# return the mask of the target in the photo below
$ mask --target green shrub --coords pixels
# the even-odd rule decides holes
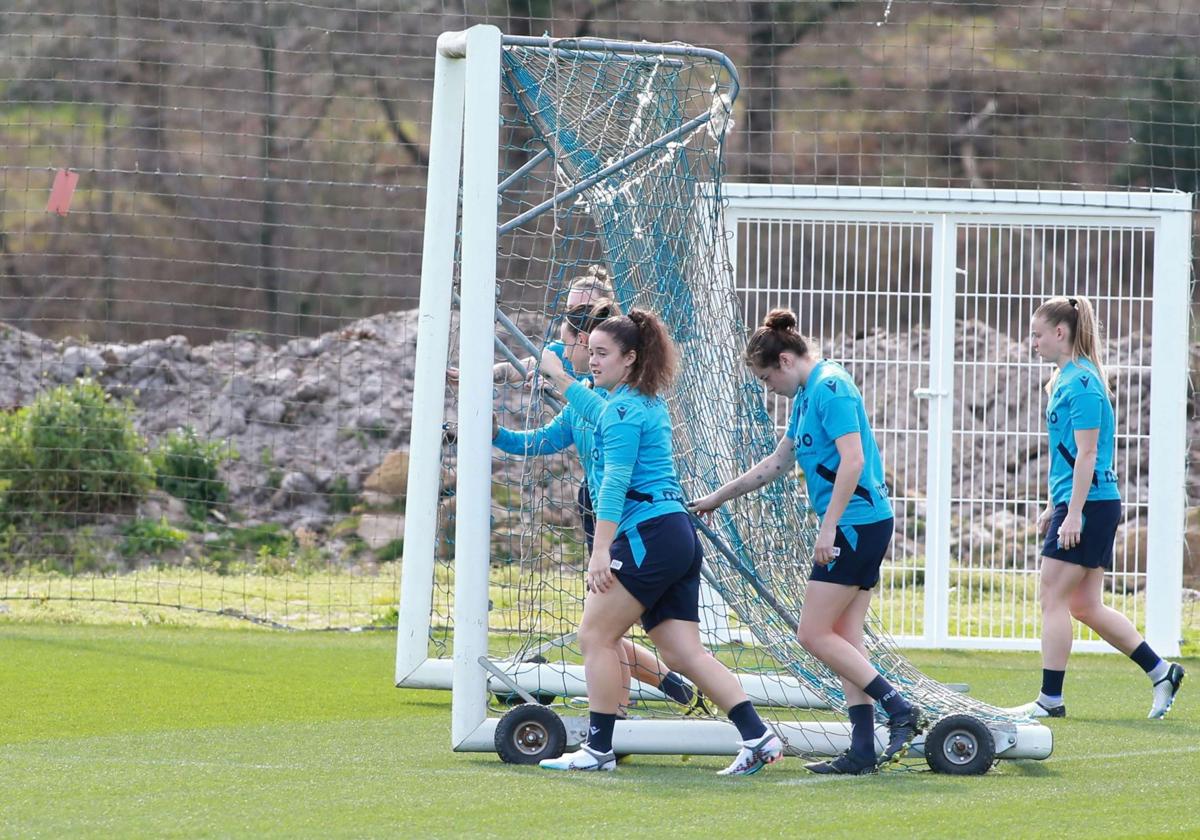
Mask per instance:
[[[273,548],[265,545],[260,547],[250,568],[254,573],[275,576],[288,574],[309,575],[328,568],[328,560],[322,549],[314,544],[307,544],[299,539],[290,544]]]
[[[10,574],[17,569],[20,562],[18,531],[14,524],[6,524],[3,519],[2,510],[0,508],[0,573]],[[0,486],[0,505],[3,501],[3,488]]]
[[[384,612],[373,617],[369,625],[371,627],[383,629],[396,627],[399,623],[398,608],[392,606]]]
[[[375,558],[379,563],[392,562],[398,560],[403,556],[404,542],[403,538],[398,538],[387,543],[375,552]]]
[[[164,517],[158,521],[147,519],[136,519],[122,529],[123,541],[120,547],[121,554],[126,557],[157,556],[170,549],[179,547],[187,543],[188,534],[171,526]]]
[[[1127,144],[1128,158],[1127,165],[1116,173],[1115,182],[1123,186],[1147,186],[1153,189],[1174,189],[1194,194],[1200,187],[1200,81],[1189,68],[1194,65],[1194,56],[1176,58],[1146,74],[1150,79],[1147,89],[1131,99],[1130,118],[1131,143]]]
[[[217,539],[207,544],[204,549],[205,566],[223,575],[247,569],[247,561],[254,559],[287,557],[294,547],[295,537],[276,523],[262,523],[244,528],[231,528],[222,532]]]
[[[4,475],[8,486],[0,493],[0,521],[105,513],[126,509],[149,489],[153,480],[144,440],[136,431],[132,420],[133,406],[127,402],[112,400],[95,381],[82,379],[40,394],[32,404],[0,418],[0,475]]]
[[[265,446],[260,450],[259,462],[267,471],[266,486],[272,490],[278,490],[281,485],[283,477],[283,473],[276,464],[273,450],[269,447]]]
[[[329,498],[331,511],[335,513],[348,513],[352,511],[357,501],[357,494],[350,489],[348,478],[339,474],[333,481],[330,489]]]
[[[222,464],[238,456],[231,446],[203,439],[190,427],[184,427],[170,434],[162,440],[152,455],[157,485],[166,492],[185,502],[189,515],[196,520],[205,520],[209,510],[228,501],[228,490],[219,473]]]

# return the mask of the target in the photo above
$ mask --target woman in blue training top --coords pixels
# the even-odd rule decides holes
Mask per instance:
[[[1042,688],[1037,700],[1017,709],[1033,717],[1066,717],[1062,687],[1072,643],[1072,616],[1097,632],[1107,642],[1135,661],[1149,676],[1154,690],[1149,719],[1162,718],[1170,708],[1185,674],[1183,667],[1160,659],[1126,617],[1102,602],[1104,572],[1111,568],[1114,538],[1121,516],[1121,503],[1114,464],[1115,430],[1114,414],[1102,364],[1098,325],[1090,302],[1084,297],[1054,297],[1036,309],[1030,329],[1034,351],[1057,368],[1046,387],[1049,398],[1046,414],[1050,451],[1049,500],[1037,523],[1043,537],[1040,590],[1043,620],[1042,643],[1043,669]]]
[[[601,771],[616,769],[611,740],[622,695],[620,660],[621,639],[639,618],[667,665],[688,677],[730,716],[742,739],[739,754],[722,775],[749,775],[782,757],[783,742],[766,727],[736,677],[701,645],[699,631],[699,588],[702,548],[684,504],[673,460],[671,420],[662,394],[674,377],[678,357],[664,325],[653,313],[634,309],[628,316],[608,319],[594,328],[589,340],[590,368],[596,388],[610,392],[607,402],[565,373],[555,354],[544,352],[541,371],[565,393],[571,406],[584,417],[597,419],[593,460],[599,462],[598,484],[593,486],[596,520],[595,540],[587,572],[588,593],[579,634],[591,708],[588,738],[578,751],[540,763],[543,769]]]
[[[863,626],[880,567],[892,537],[894,521],[878,448],[866,415],[861,394],[846,369],[817,355],[813,347],[796,331],[796,316],[787,309],[772,310],[745,347],[745,363],[769,392],[793,399],[790,424],[773,453],[708,496],[691,504],[697,514],[710,514],[727,501],[751,492],[786,474],[798,462],[805,475],[809,499],[821,522],[814,550],[813,566],[796,635],[802,646],[841,677],[851,723],[851,748],[834,759],[805,765],[814,772],[862,775],[876,771],[878,764],[900,758],[923,726],[920,709],[906,700],[872,665],[863,644]],[[889,740],[882,757],[877,761],[874,742],[874,702],[878,700],[889,719]]]
[[[562,451],[573,445],[585,470],[585,477],[579,489],[578,504],[589,555],[593,544],[594,520],[588,489],[589,482],[598,480],[590,474],[596,462],[592,457],[594,438],[594,424],[585,420],[568,404],[544,427],[526,431],[509,430],[494,424],[493,445],[506,453],[527,456],[547,455]],[[631,676],[648,685],[657,686],[664,695],[692,710],[703,711],[703,703],[692,687],[677,674],[671,671],[649,650],[623,638],[621,661],[625,693],[621,713],[629,705],[628,696]],[[569,309],[560,328],[561,348],[550,349],[575,371],[587,371],[589,335],[598,324],[620,314],[619,307],[611,301],[602,300],[592,304],[578,304]],[[586,376],[576,376],[580,381],[591,380]]]

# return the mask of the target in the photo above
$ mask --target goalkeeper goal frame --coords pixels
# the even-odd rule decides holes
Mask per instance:
[[[582,666],[497,662],[488,658],[489,577],[491,488],[491,441],[493,340],[496,334],[497,255],[500,235],[557,206],[658,147],[649,145],[500,226],[497,203],[501,113],[501,58],[504,45],[603,52],[624,56],[691,56],[719,62],[729,72],[729,100],[736,96],[739,76],[729,59],[719,52],[682,45],[505,36],[493,25],[440,35],[436,53],[417,339],[395,679],[398,688],[452,689],[451,747],[457,751],[493,751],[498,719],[488,715],[488,691],[533,691],[549,686],[567,696],[585,696]],[[458,454],[454,535],[453,659],[429,658],[429,639],[442,467],[441,457],[456,250],[460,250]],[[621,720],[614,731],[614,749],[620,753],[727,755],[738,751],[737,730],[724,720]],[[810,753],[836,754],[849,747],[849,724],[794,721],[773,724],[793,748]],[[765,705],[822,708],[825,703],[788,675],[740,675],[750,697]],[[991,729],[998,754],[1006,758],[1046,758],[1051,750],[1050,732],[1034,724]],[[586,719],[565,719],[568,745],[582,741]],[[661,140],[663,145],[714,116],[702,114]],[[634,697],[662,699],[655,689],[634,683]]]

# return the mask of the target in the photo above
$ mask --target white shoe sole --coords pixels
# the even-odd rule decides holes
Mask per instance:
[[[1044,707],[1035,701],[1030,703],[1015,707],[1006,708],[1002,710],[1013,715],[1021,715],[1032,718],[1062,718],[1066,715],[1053,715]]]
[[[616,762],[609,762],[588,767],[562,765],[556,766],[552,762],[539,762],[539,768],[559,772],[611,772],[616,770]]]

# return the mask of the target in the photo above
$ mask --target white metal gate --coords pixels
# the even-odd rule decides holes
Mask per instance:
[[[1122,478],[1126,514],[1109,580],[1114,604],[1139,624],[1156,650],[1178,651],[1180,627],[1191,196],[1179,194],[887,189],[734,184],[725,188],[735,282],[748,327],[760,323],[767,309],[783,305],[797,311],[803,332],[822,340],[822,353],[847,365],[862,388],[885,461],[897,513],[897,534],[875,608],[888,630],[904,645],[1035,648],[1040,634],[1037,583],[1039,543],[1034,522],[1045,497],[1045,439],[1041,418],[1046,367],[1032,356],[1026,336],[1032,312],[1045,297],[1072,292],[1092,298],[1108,337],[1107,356],[1117,414],[1117,469]],[[1107,650],[1104,642],[1084,633],[1077,648]],[[781,427],[785,409],[775,406]]]

